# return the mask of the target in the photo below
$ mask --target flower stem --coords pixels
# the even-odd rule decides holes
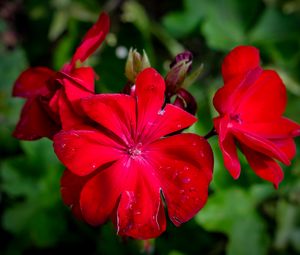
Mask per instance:
[[[216,128],[212,128],[212,130],[207,133],[207,134],[203,137],[207,140],[212,137],[216,135],[217,135],[217,133],[215,129]]]

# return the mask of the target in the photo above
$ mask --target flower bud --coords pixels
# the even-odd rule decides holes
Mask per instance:
[[[176,92],[181,86],[191,69],[192,61],[192,54],[188,50],[177,55],[170,65],[170,70],[167,74],[165,79],[166,83],[167,91],[167,96],[171,96],[175,94]]]
[[[144,50],[142,55],[139,53],[138,53],[136,49],[130,49],[126,63],[125,68],[125,75],[129,81],[130,83],[134,84],[135,82],[135,80],[138,74],[144,69],[151,66],[147,55]]]

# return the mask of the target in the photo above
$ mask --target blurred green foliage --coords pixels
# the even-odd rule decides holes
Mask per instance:
[[[210,0],[145,1],[119,0],[104,1],[94,0],[51,0],[47,1],[29,0],[10,0],[0,2],[0,160],[0,200],[1,224],[0,253],[9,255],[18,254],[59,254],[63,253],[84,254],[159,254],[176,255],[201,254],[216,255],[220,254],[237,255],[287,255],[300,254],[300,145],[297,139],[298,153],[291,167],[285,167],[285,179],[277,191],[271,185],[257,178],[241,156],[243,170],[240,180],[234,181],[224,168],[216,137],[210,140],[215,156],[214,180],[211,186],[209,199],[206,205],[195,218],[178,229],[169,223],[167,232],[157,239],[149,241],[150,249],[144,250],[144,242],[116,237],[111,223],[95,229],[75,220],[60,199],[59,184],[63,168],[54,155],[50,141],[44,139],[36,142],[21,142],[14,139],[11,134],[18,119],[23,100],[11,98],[12,85],[19,73],[29,66],[45,65],[57,70],[69,59],[86,31],[102,10],[108,11],[112,21],[111,31],[104,44],[88,61],[96,70],[100,77],[97,86],[97,92],[120,91],[126,82],[124,74],[124,53],[131,47],[146,51],[153,66],[165,75],[172,57],[184,49],[190,50],[194,55],[194,69],[204,64],[201,77],[188,88],[195,96],[199,105],[198,115],[199,121],[191,130],[203,136],[212,128],[212,118],[215,114],[212,105],[213,94],[221,86],[220,67],[223,56],[236,45],[250,44],[260,48],[264,67],[278,70],[286,85],[290,96],[286,115],[300,123],[300,103],[300,2],[296,0]]]

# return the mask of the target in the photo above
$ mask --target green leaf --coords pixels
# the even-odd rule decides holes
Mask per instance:
[[[253,29],[250,34],[250,39],[253,43],[260,44],[268,44],[272,43],[273,44],[277,42],[289,40],[293,40],[294,39],[299,41],[299,34],[300,18],[295,16],[291,16],[285,15],[277,10],[273,8],[267,8],[258,23]]]
[[[57,39],[64,31],[67,27],[67,23],[69,18],[68,12],[67,14],[66,10],[61,10],[63,11],[59,11],[55,12],[54,17],[53,17],[48,36],[51,41],[53,41]]]
[[[227,190],[219,191],[209,197],[207,204],[196,217],[197,222],[208,231],[222,232],[228,235],[229,241],[227,248],[227,254],[232,255],[242,254],[243,255],[260,255],[267,254],[268,244],[268,237],[265,224],[256,211],[256,197],[251,192],[236,188],[228,189]]]
[[[211,48],[225,51],[229,50],[237,45],[244,44],[246,40],[246,36],[244,30],[243,24],[240,15],[238,7],[236,5],[236,1],[232,0],[226,1],[220,0],[215,1],[211,1],[208,7],[206,17],[201,28],[202,32],[206,39],[208,44]]]
[[[265,224],[262,219],[255,215],[250,215],[243,218],[238,218],[235,222],[231,230],[230,236],[230,240],[227,249],[227,255],[259,255],[268,254],[268,250],[269,242]]]

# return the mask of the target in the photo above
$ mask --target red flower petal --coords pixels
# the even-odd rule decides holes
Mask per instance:
[[[91,119],[96,121],[103,126],[118,136],[124,141],[128,144],[132,143],[133,132],[135,132],[136,126],[136,104],[134,98],[130,96],[121,94],[102,94],[89,97],[82,100],[82,107],[85,112]]]
[[[142,71],[137,77],[136,82],[136,90],[137,102],[138,114],[137,112],[138,122],[137,133],[142,134],[145,128],[149,128],[156,118],[164,103],[164,99],[165,85],[163,77],[153,68],[147,68]]]
[[[234,179],[238,179],[240,175],[241,168],[238,157],[237,152],[237,150],[233,136],[230,134],[221,142],[219,139],[219,143],[222,154],[224,160],[224,164],[226,168],[230,173]]]
[[[233,178],[235,179],[239,178],[241,169],[237,153],[236,143],[235,145],[234,137],[229,131],[228,126],[230,122],[229,118],[223,117],[224,118],[218,117],[214,119],[214,125],[216,130],[219,135],[219,143],[222,154],[224,161],[225,168],[229,171]]]
[[[237,112],[237,108],[239,107],[241,102],[248,96],[254,84],[260,76],[262,72],[262,68],[257,68],[249,71],[246,75],[234,77],[224,84],[224,86],[218,90],[213,100],[215,106],[218,111],[223,114],[229,113],[233,114]]]
[[[139,134],[141,138],[141,143],[150,143],[150,142],[177,131],[184,129],[190,126],[197,121],[197,118],[183,110],[171,104],[167,104],[165,108],[157,113],[156,120],[155,118],[151,126],[148,122],[148,127],[143,130],[143,133]]]
[[[252,132],[260,136],[262,136],[269,139],[280,139],[284,138],[297,136],[298,135],[296,134],[300,132],[300,126],[299,124],[288,119],[284,117],[275,120],[271,122],[251,123],[243,123],[243,129],[249,131],[247,132]]]
[[[286,155],[273,143],[271,141],[264,138],[251,133],[247,133],[242,130],[239,130],[235,128],[232,129],[232,130],[235,136],[240,142],[254,150],[261,153],[273,158],[275,158],[279,160],[285,164],[288,165],[290,164],[290,161]]]
[[[245,155],[250,166],[258,176],[264,179],[273,183],[276,188],[278,188],[279,183],[282,181],[283,177],[283,172],[280,166],[271,158],[255,151],[246,146],[242,146],[242,150]]]
[[[57,156],[67,168],[75,174],[82,176],[87,175],[94,171],[101,166],[107,163],[112,162],[120,158],[121,154],[119,145],[114,141],[110,138],[102,133],[94,131],[84,130],[73,130],[69,131],[62,131],[55,135],[54,140],[54,149]]]
[[[76,130],[85,129],[89,129],[87,125],[86,124],[86,119],[85,117],[80,115],[81,112],[77,111],[74,110],[71,104],[63,91],[61,91],[58,104],[59,114],[62,127],[63,131],[64,130],[78,129]]]
[[[65,98],[70,104],[75,111],[79,114],[83,114],[83,112],[81,106],[81,99],[82,99],[90,96],[94,94],[84,89],[71,80],[67,79],[63,79],[62,82],[62,83],[64,87],[65,94]]]
[[[118,199],[121,193],[122,189],[124,185],[124,180],[128,172],[125,165],[123,159],[114,163],[110,166],[105,169],[101,170],[98,174],[91,178],[84,186],[81,192],[80,199],[80,205],[83,217],[88,223],[92,225],[96,225],[103,224],[111,215],[117,204]]]
[[[63,77],[68,79],[73,82],[83,90],[88,91],[92,93],[94,93],[95,89],[94,83],[96,76],[95,72],[94,72],[93,68],[89,67],[82,67],[78,68],[75,68],[72,72],[71,74],[62,72],[60,73]],[[70,99],[72,95],[73,94],[70,94]]]
[[[21,73],[21,74],[16,81],[14,85],[13,92],[13,96],[23,97],[27,98],[29,97],[41,95],[45,95],[48,93],[48,89],[46,84],[50,77],[54,75],[56,73],[55,72],[45,67],[36,67],[34,68],[30,68]]]
[[[235,48],[234,48],[225,58],[222,65],[222,73],[224,81],[224,82],[228,82],[229,80],[238,76],[242,75],[242,76],[247,74],[247,72],[258,67],[259,67],[260,61],[259,51],[254,47],[250,46],[239,46]]]
[[[199,136],[192,134],[181,134],[165,138],[155,142],[149,146],[147,159],[154,165],[157,177],[160,181],[162,189],[166,202],[170,219],[177,226],[193,217],[204,205],[207,199],[208,191],[208,186],[212,177],[213,161],[213,157],[211,149],[209,145],[205,139]]]
[[[72,211],[76,218],[81,219],[82,219],[82,216],[79,201],[81,191],[84,185],[88,180],[91,176],[80,176],[73,174],[70,170],[66,169],[63,174],[62,178],[61,179],[61,192],[62,198],[64,203],[69,206],[72,210]]]
[[[286,94],[286,90],[284,85],[282,81],[276,72],[267,70],[262,72],[262,73],[256,82],[247,90],[247,94],[239,101],[239,106],[236,112],[240,114],[241,121],[254,122],[258,121],[262,122],[266,122],[275,120],[281,117],[284,112],[286,105],[287,98]]]
[[[125,191],[123,191],[117,211],[117,227],[119,235],[124,235],[139,239],[147,239],[157,237],[164,231],[165,231],[166,225],[165,215],[160,196],[160,189],[158,180],[154,177],[154,168],[148,164],[141,161],[136,161],[132,160],[130,163],[130,169],[128,169],[128,174]]]
[[[74,68],[76,64],[77,61],[84,62],[99,46],[102,43],[106,36],[109,31],[110,22],[109,17],[106,13],[101,13],[97,21],[89,30],[84,37],[81,43],[74,54],[70,64],[72,68]]]
[[[34,140],[38,139],[42,137],[47,137],[52,139],[53,135],[58,132],[60,128],[50,117],[39,99],[40,98],[29,98],[23,107],[21,114],[20,119],[13,134],[16,138],[24,140]]]
[[[285,139],[273,139],[271,140],[286,156],[290,161],[296,154],[296,145],[293,139],[292,138],[289,138]]]

